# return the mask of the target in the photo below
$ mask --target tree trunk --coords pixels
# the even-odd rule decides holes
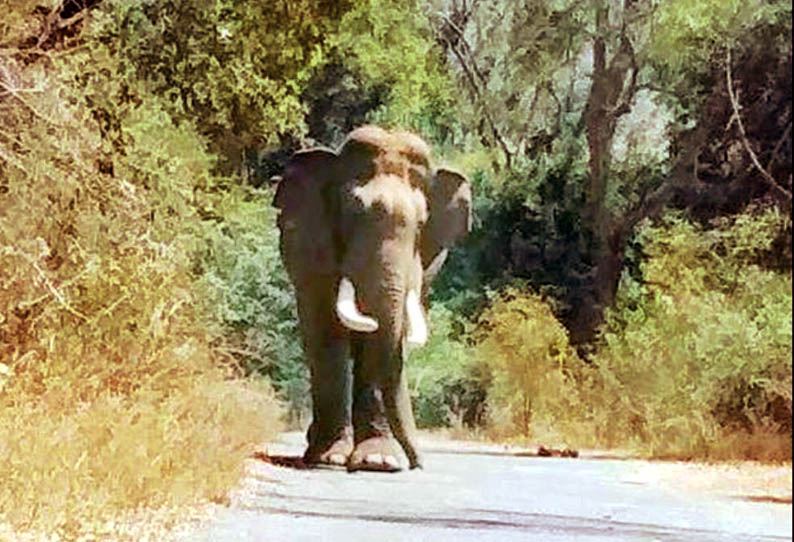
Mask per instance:
[[[589,153],[589,181],[586,194],[585,220],[592,236],[590,242],[597,254],[605,248],[606,234],[608,230],[608,219],[604,203],[612,137],[614,130],[608,111],[610,88],[618,83],[609,80],[606,65],[606,46],[603,36],[596,34],[593,45],[593,79],[584,116]],[[596,16],[597,32],[602,29],[608,14],[607,8],[598,8]]]
[[[593,43],[593,70],[592,83],[584,115],[589,155],[588,183],[585,193],[586,200],[582,218],[586,233],[584,241],[583,253],[588,255],[593,268],[589,295],[584,303],[590,305],[579,307],[573,323],[575,339],[586,340],[601,322],[603,310],[613,301],[622,266],[624,241],[607,207],[606,196],[611,160],[611,150],[617,122],[622,115],[629,112],[636,87],[636,69],[632,45],[625,32],[621,33],[619,46],[608,64],[606,38],[609,20],[609,7],[599,6],[596,12],[596,33]]]

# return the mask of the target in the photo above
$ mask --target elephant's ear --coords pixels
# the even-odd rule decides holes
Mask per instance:
[[[278,218],[278,225],[281,231],[281,249],[284,263],[293,279],[315,272],[331,272],[336,265],[332,212],[329,208],[328,195],[330,185],[334,182],[338,157],[332,150],[320,148],[297,151],[288,161],[277,187],[272,204],[281,211]]]
[[[460,173],[446,168],[438,168],[430,180],[429,197],[429,217],[422,240],[422,259],[424,268],[428,269],[436,257],[443,251],[464,238],[471,229],[472,217],[472,199],[470,183],[466,177]]]
[[[300,210],[307,195],[324,190],[327,183],[331,181],[333,168],[335,167],[337,156],[332,150],[323,148],[314,148],[295,152],[290,158],[278,182],[276,193],[272,202],[273,206],[291,214]]]

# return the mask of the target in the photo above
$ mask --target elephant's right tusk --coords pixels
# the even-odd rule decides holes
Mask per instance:
[[[417,291],[412,289],[407,294],[405,303],[408,328],[407,340],[410,345],[421,346],[427,342],[428,336],[428,331],[426,321],[422,310]]]
[[[378,330],[378,322],[374,319],[360,313],[355,303],[355,289],[352,282],[345,276],[340,281],[338,289],[338,296],[336,306],[336,311],[337,315],[344,326],[354,331],[370,333]]]

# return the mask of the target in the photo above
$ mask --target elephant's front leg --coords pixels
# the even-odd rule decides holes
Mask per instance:
[[[324,464],[345,466],[353,449],[353,433],[351,425],[351,385],[350,364],[347,358],[347,348],[344,340],[333,340],[327,342],[321,351],[311,356],[311,385],[313,418],[307,434],[308,446],[303,459],[310,464]]]
[[[393,442],[392,432],[386,415],[381,385],[381,375],[375,373],[377,365],[377,357],[380,349],[375,336],[362,336],[352,344],[354,361],[353,409],[352,414],[355,446],[348,462],[348,470],[353,471],[364,470],[371,471],[394,472],[401,470]]]
[[[332,312],[333,300],[328,298],[327,290],[322,289],[319,280],[315,280],[311,287],[298,292],[298,310],[305,351],[310,367],[313,418],[307,434],[308,446],[303,459],[309,464],[345,465],[353,449],[353,434],[351,422],[352,394],[352,374],[349,353],[349,340],[347,331],[338,325]]]

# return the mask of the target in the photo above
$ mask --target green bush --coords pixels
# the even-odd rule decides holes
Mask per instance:
[[[496,297],[480,317],[475,335],[477,360],[488,370],[490,381],[488,389],[489,433],[500,438],[518,437],[562,441],[578,436],[585,413],[580,402],[579,388],[588,384],[583,364],[569,344],[567,332],[551,311],[550,306],[539,296],[515,287],[509,287]]]
[[[790,259],[791,218],[773,209],[752,209],[733,218],[723,218],[705,227],[693,224],[673,213],[657,225],[643,224],[635,240],[643,255],[634,275],[624,272],[616,300],[590,362],[583,362],[569,346],[567,332],[541,298],[518,287],[509,287],[493,298],[467,339],[475,344],[474,354],[482,385],[486,388],[487,433],[496,438],[526,438],[587,447],[627,448],[651,456],[769,459],[791,458],[792,370],[792,289]]]
[[[477,373],[468,349],[461,337],[463,324],[451,311],[440,304],[434,304],[429,312],[431,334],[428,344],[409,353],[407,373],[418,426],[423,428],[459,426],[476,427],[482,421],[484,414],[485,389]]]
[[[625,274],[619,289],[617,306],[611,311],[603,335],[603,343],[595,357],[603,387],[593,398],[605,445],[634,445],[654,455],[699,456],[741,455],[750,458],[791,458],[792,367],[791,362],[792,291],[791,270],[780,272],[766,267],[776,256],[769,252],[776,239],[790,231],[790,218],[773,209],[751,211],[732,219],[723,219],[706,229],[673,214],[656,227],[646,223],[637,237],[647,258],[641,266],[642,276],[639,281]]]
[[[303,358],[293,289],[281,261],[278,246],[278,231],[275,223],[276,211],[271,207],[272,191],[233,189],[216,198],[214,210],[222,219],[222,227],[212,227],[207,229],[204,251],[200,259],[203,281],[211,292],[213,321],[219,325],[218,335],[226,337],[226,344],[221,349],[240,362],[247,372],[267,375],[286,404],[291,424],[299,425],[310,409],[310,399],[307,367]]]

